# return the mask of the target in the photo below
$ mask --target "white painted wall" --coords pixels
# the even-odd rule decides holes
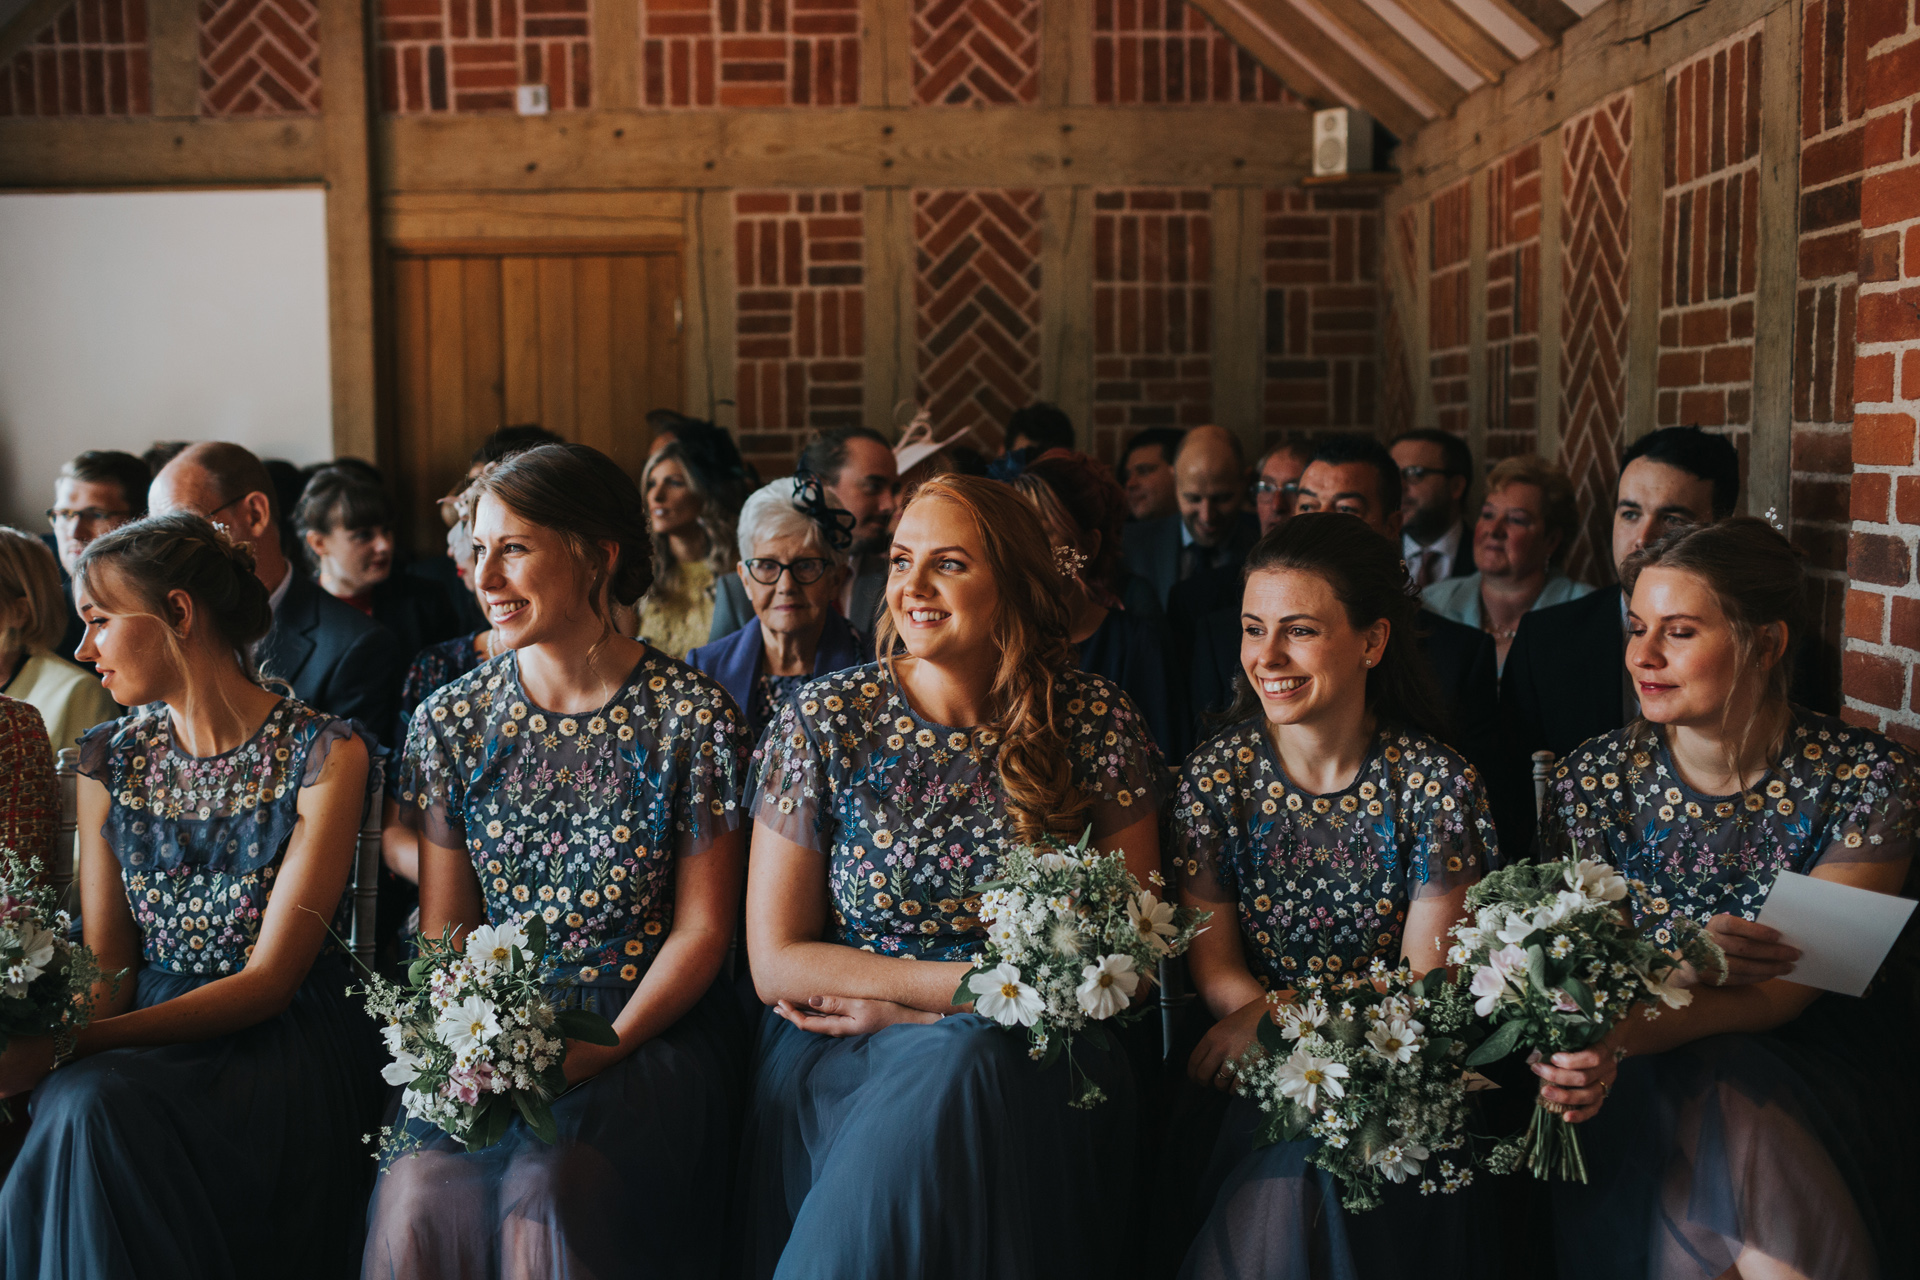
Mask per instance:
[[[157,440],[223,439],[302,464],[332,456],[323,191],[305,188],[244,191],[0,195],[0,520],[40,533],[59,465],[85,448],[119,448],[138,454]]]

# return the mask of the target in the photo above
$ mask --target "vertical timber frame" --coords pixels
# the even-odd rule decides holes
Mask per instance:
[[[1560,443],[1561,361],[1561,326],[1564,298],[1562,264],[1563,134],[1557,127],[1541,137],[1541,208],[1539,277],[1540,283],[1538,333],[1539,355],[1537,367],[1536,451],[1545,458],[1558,457]]]
[[[1487,297],[1490,182],[1493,171],[1491,167],[1478,173],[1469,183],[1468,332],[1468,442],[1472,455],[1484,471],[1486,464],[1487,419],[1491,398],[1488,383]],[[1478,475],[1470,478],[1467,494],[1470,502]]]
[[[1761,120],[1753,373],[1753,401],[1747,477],[1741,493],[1748,514],[1789,511],[1791,495],[1792,351],[1795,312],[1799,198],[1799,112],[1762,109]],[[1761,103],[1800,103],[1801,31],[1798,3],[1789,3],[1766,15],[1762,28]]]
[[[333,449],[336,456],[378,457],[374,247],[369,95],[366,69],[372,29],[366,0],[319,0],[321,58],[326,81],[321,124],[325,197]]]
[[[1621,425],[1621,447],[1652,430],[1657,420],[1663,190],[1664,71],[1633,84],[1629,209],[1628,285],[1625,396]]]
[[[1211,363],[1213,421],[1239,438],[1250,459],[1260,451],[1264,381],[1263,372],[1264,301],[1263,254],[1264,197],[1260,190],[1241,187],[1214,187],[1211,200],[1213,259],[1211,284],[1213,307]]]

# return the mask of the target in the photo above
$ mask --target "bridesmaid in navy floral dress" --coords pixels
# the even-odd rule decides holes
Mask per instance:
[[[793,1278],[902,1275],[1010,1279],[1107,1273],[1132,1256],[1139,1237],[1127,1222],[1133,1159],[1133,1081],[1124,1055],[1082,1050],[1079,1063],[1109,1097],[1093,1110],[1074,1110],[1064,1061],[1042,1071],[1018,1037],[951,1002],[983,940],[978,885],[994,877],[1009,847],[1077,836],[1089,825],[1100,847],[1121,848],[1142,883],[1159,869],[1156,814],[1164,789],[1156,750],[1132,704],[1106,681],[1072,670],[1061,586],[1033,511],[1007,486],[953,475],[928,482],[903,515],[893,546],[880,649],[892,662],[856,668],[805,684],[767,733],[754,765],[754,861],[747,922],[753,975],[765,1001],[741,1179],[745,1276]],[[1036,701],[1008,717],[992,678],[1008,669]]]
[[[1286,999],[1303,978],[1365,971],[1375,960],[1423,972],[1442,963],[1444,934],[1462,915],[1465,890],[1488,870],[1497,854],[1484,792],[1471,767],[1434,735],[1433,695],[1412,636],[1413,611],[1396,548],[1343,513],[1300,515],[1261,540],[1248,556],[1244,594],[1241,691],[1231,724],[1190,756],[1171,817],[1182,898],[1213,913],[1218,926],[1198,937],[1188,957],[1196,988],[1218,1021],[1188,1062],[1191,1080],[1220,1092],[1187,1096],[1173,1149],[1212,1142],[1185,1226],[1205,1217],[1180,1274],[1195,1277],[1450,1275],[1477,1262],[1476,1212],[1462,1195],[1423,1201],[1410,1181],[1389,1193],[1382,1207],[1357,1220],[1342,1212],[1333,1178],[1305,1163],[1311,1140],[1254,1148],[1261,1113],[1232,1089],[1233,1060],[1249,1046],[1274,994]],[[1437,1187],[1449,1180],[1436,1152],[1423,1173]]]
[[[10,1277],[336,1276],[349,1272],[359,1251],[357,1225],[372,1167],[361,1138],[378,1117],[378,1041],[364,1013],[343,994],[353,975],[326,932],[346,933],[353,842],[370,797],[368,748],[352,727],[256,685],[243,655],[271,621],[266,591],[251,571],[251,557],[197,516],[169,515],[127,525],[90,545],[75,575],[87,632],[80,656],[97,664],[110,694],[140,712],[96,728],[80,742],[80,882],[87,940],[107,972],[127,971],[116,988],[99,987],[96,1020],[71,1043],[17,1039],[0,1058],[0,1094],[33,1088],[29,1139],[0,1193],[0,1274]]]
[[[1791,644],[1806,621],[1798,560],[1786,540],[1760,521],[1739,519],[1677,535],[1651,547],[1626,566],[1632,592],[1628,665],[1641,697],[1644,720],[1582,745],[1556,771],[1542,823],[1542,854],[1605,858],[1651,892],[1637,922],[1659,943],[1676,916],[1707,923],[1730,956],[1725,987],[1696,989],[1691,1005],[1619,1028],[1613,1046],[1627,1055],[1602,1116],[1583,1132],[1591,1182],[1555,1186],[1561,1274],[1566,1277],[1808,1277],[1815,1280],[1911,1275],[1915,1255],[1913,1146],[1920,1133],[1911,1085],[1919,969],[1909,935],[1862,998],[1821,992],[1791,981],[1796,952],[1755,920],[1780,874],[1789,871],[1888,893],[1906,893],[1915,833],[1915,777],[1907,753],[1877,733],[1788,705],[1785,694]]]
[[[363,1272],[366,1276],[710,1277],[718,1265],[747,1048],[737,1012],[715,982],[732,933],[743,871],[738,796],[747,747],[734,704],[708,677],[612,630],[609,602],[629,602],[644,591],[648,562],[643,503],[613,461],[582,445],[548,445],[515,455],[479,481],[477,582],[496,627],[512,650],[432,694],[417,711],[407,744],[400,802],[422,837],[422,933],[432,936],[539,914],[551,931],[550,974],[560,1000],[607,1015],[621,1038],[614,1048],[571,1042],[565,1066],[571,1088],[552,1108],[559,1139],[550,1146],[517,1119],[501,1142],[473,1152],[416,1120],[425,1147],[383,1169],[375,1196]]]

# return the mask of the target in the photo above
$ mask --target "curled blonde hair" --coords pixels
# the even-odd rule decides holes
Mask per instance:
[[[0,627],[0,650],[23,649],[30,657],[48,653],[61,641],[66,629],[66,613],[61,596],[59,566],[54,554],[37,538],[12,527],[0,527],[0,600],[14,599],[24,602],[23,615],[16,626]]]
[[[908,505],[939,499],[959,505],[971,520],[1000,598],[990,635],[999,659],[988,695],[988,722],[982,726],[999,737],[998,772],[1016,838],[1031,844],[1078,838],[1092,800],[1073,782],[1068,734],[1062,726],[1060,677],[1078,666],[1077,652],[1070,639],[1066,584],[1052,560],[1050,539],[1032,505],[1011,487],[991,479],[946,473],[921,483]],[[881,612],[876,628],[876,649],[891,679],[894,659],[903,648],[890,609]]]

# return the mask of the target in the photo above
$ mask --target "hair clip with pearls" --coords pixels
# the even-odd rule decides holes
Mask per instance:
[[[1063,577],[1072,578],[1078,577],[1089,557],[1070,545],[1060,544],[1052,548],[1054,563],[1057,570]]]

